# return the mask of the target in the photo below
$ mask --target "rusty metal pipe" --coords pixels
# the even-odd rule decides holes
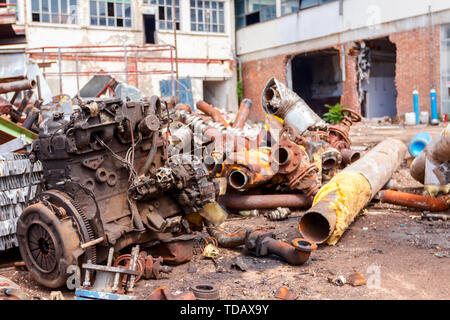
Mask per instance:
[[[238,128],[243,129],[246,122],[248,118],[252,105],[252,101],[249,99],[243,99],[241,103],[240,107],[235,120],[234,121],[232,125],[233,128]]]
[[[220,123],[226,127],[230,127],[229,123],[225,120],[219,110],[213,106],[209,104],[204,101],[201,100],[196,103],[196,107],[203,112],[208,115],[212,117],[214,121]]]
[[[406,153],[406,146],[402,141],[395,139],[386,139],[370,151],[363,157],[333,177],[331,181],[322,187],[315,196],[312,208],[301,217],[299,223],[299,231],[302,236],[317,243],[327,242],[330,246],[336,244],[346,229],[353,221],[362,208],[372,199],[391,177],[394,172],[400,165]]]
[[[448,210],[450,207],[450,196],[443,196],[436,198],[391,190],[381,190],[377,195],[377,197],[381,202],[393,204],[402,206],[430,211],[435,211],[435,212]]]
[[[311,206],[312,198],[302,194],[276,194],[254,195],[227,194],[220,197],[219,202],[229,209],[241,210],[264,209],[275,209],[279,207],[298,208],[307,208]]]
[[[243,189],[248,183],[250,179],[246,173],[240,170],[236,169],[229,174],[228,179],[229,184],[234,188],[238,190]]]
[[[287,262],[292,265],[301,265],[305,263],[309,259],[311,252],[317,248],[317,245],[313,242],[309,240],[299,238],[293,240],[293,243],[298,244],[295,246],[282,241],[271,238],[267,238],[267,247],[269,252],[273,254],[277,255],[283,258]],[[302,251],[300,248],[301,245],[304,249]]]
[[[299,265],[305,263],[309,258],[311,252],[317,249],[317,245],[313,242],[309,240],[299,238],[292,241],[292,245],[289,244],[280,240],[275,239],[275,235],[271,232],[266,230],[247,230],[245,241],[245,245],[248,250],[257,256],[265,256],[269,254],[274,254],[281,257],[290,264],[295,265]]]
[[[231,248],[239,246],[245,243],[246,230],[236,233],[229,233],[225,231],[219,229],[215,227],[210,223],[205,220],[206,228],[209,235],[217,239],[219,246],[227,248]]]
[[[261,104],[264,110],[267,114],[274,115],[284,120],[285,125],[291,126],[300,134],[302,133],[311,127],[319,127],[326,128],[325,122],[293,91],[286,87],[286,85],[274,78],[271,78],[266,85],[263,91]]]
[[[417,181],[423,184],[439,184],[439,180],[433,171],[436,167],[450,159],[450,124],[442,131],[440,136],[434,138],[431,141],[413,162],[410,171],[411,176]]]
[[[3,83],[0,84],[0,94],[17,91],[34,89],[33,88],[37,85],[35,80],[21,80],[19,81],[15,81],[11,82]]]
[[[359,151],[354,150],[350,149],[342,149],[341,152],[343,162],[347,165],[359,160],[361,155]]]
[[[322,243],[332,235],[336,226],[336,217],[335,208],[329,205],[337,201],[338,196],[336,192],[330,192],[329,194],[316,204],[301,217],[299,223],[299,229],[301,234],[304,238],[309,239],[317,243]]]

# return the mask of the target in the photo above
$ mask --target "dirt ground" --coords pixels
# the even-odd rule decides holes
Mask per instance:
[[[209,283],[219,287],[221,299],[273,299],[278,288],[282,286],[291,289],[298,300],[320,299],[450,299],[450,222],[441,220],[431,221],[421,219],[421,211],[372,202],[356,219],[340,240],[336,246],[320,246],[311,256],[308,262],[301,266],[291,266],[274,256],[258,258],[244,252],[242,248],[230,249],[219,248],[220,252],[219,257],[215,261],[202,258],[199,253],[188,263],[175,267],[168,278],[157,280],[141,280],[136,285],[136,296],[143,299],[159,286],[165,285],[174,293],[185,291],[191,286],[201,283]],[[442,125],[438,127],[422,126],[410,128],[399,125],[366,123],[353,126],[351,136],[354,147],[370,147],[387,137],[396,137],[407,143],[417,131],[427,130],[434,137],[443,129]],[[296,211],[287,220],[273,222],[262,216],[247,218],[233,214],[222,226],[229,231],[236,231],[244,227],[266,227],[277,233],[277,238],[289,241],[300,236],[297,227],[302,211]],[[31,279],[27,271],[20,271],[13,267],[1,268],[21,258],[16,249],[0,255],[0,276],[9,278],[17,283],[32,296],[48,299],[51,291],[40,286]],[[403,165],[394,175],[392,179],[393,186],[401,190],[418,193],[422,193],[422,186],[411,178],[405,160]],[[365,277],[367,285],[355,287],[348,284],[341,286],[334,285],[328,281],[340,275],[347,276],[357,270]],[[246,267],[246,272],[230,267],[235,257],[241,257]],[[66,290],[61,290],[66,299],[73,299],[73,292]]]

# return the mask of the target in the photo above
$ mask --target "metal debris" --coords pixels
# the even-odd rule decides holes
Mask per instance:
[[[150,295],[145,298],[145,300],[197,300],[196,297],[192,291],[187,291],[183,293],[175,294],[172,293],[166,286],[162,286],[153,291]]]
[[[191,289],[195,296],[197,300],[219,300],[220,298],[220,292],[218,288],[212,284],[202,283],[191,287]]]
[[[286,287],[280,287],[275,295],[275,299],[276,298],[284,300],[295,300],[296,298],[296,296],[293,290],[291,290]]]
[[[349,285],[350,284],[355,287],[356,286],[361,286],[366,284],[366,280],[362,274],[358,272],[355,272],[346,277],[346,281]]]
[[[341,275],[340,276],[333,278],[328,278],[328,281],[333,284],[337,286],[342,286],[346,284],[347,282],[345,277]]]

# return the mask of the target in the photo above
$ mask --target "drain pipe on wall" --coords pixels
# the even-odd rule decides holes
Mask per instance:
[[[319,190],[314,199],[312,208],[301,217],[299,223],[299,231],[302,236],[319,244],[325,242],[329,245],[335,245],[342,235],[358,214],[370,201],[386,183],[404,159],[407,149],[402,141],[395,139],[386,139],[375,147],[359,160],[344,169]]]

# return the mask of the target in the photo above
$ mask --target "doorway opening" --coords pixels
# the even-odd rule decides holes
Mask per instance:
[[[331,48],[324,50],[297,55],[291,60],[292,76],[292,89],[311,107],[314,112],[321,116],[328,111],[324,104],[334,105],[339,102],[342,94],[342,76],[339,55],[339,51]]]
[[[156,24],[155,15],[151,15],[145,14],[144,13],[143,18],[145,41],[146,44],[155,44],[155,34]]]
[[[396,47],[394,43],[390,42],[388,38],[382,38],[365,41],[366,45],[369,50],[369,56],[370,68],[369,81],[362,81],[362,92],[361,113],[363,117],[370,118],[377,118],[386,116],[393,117],[397,115],[396,101],[397,97],[397,91],[395,83]]]

